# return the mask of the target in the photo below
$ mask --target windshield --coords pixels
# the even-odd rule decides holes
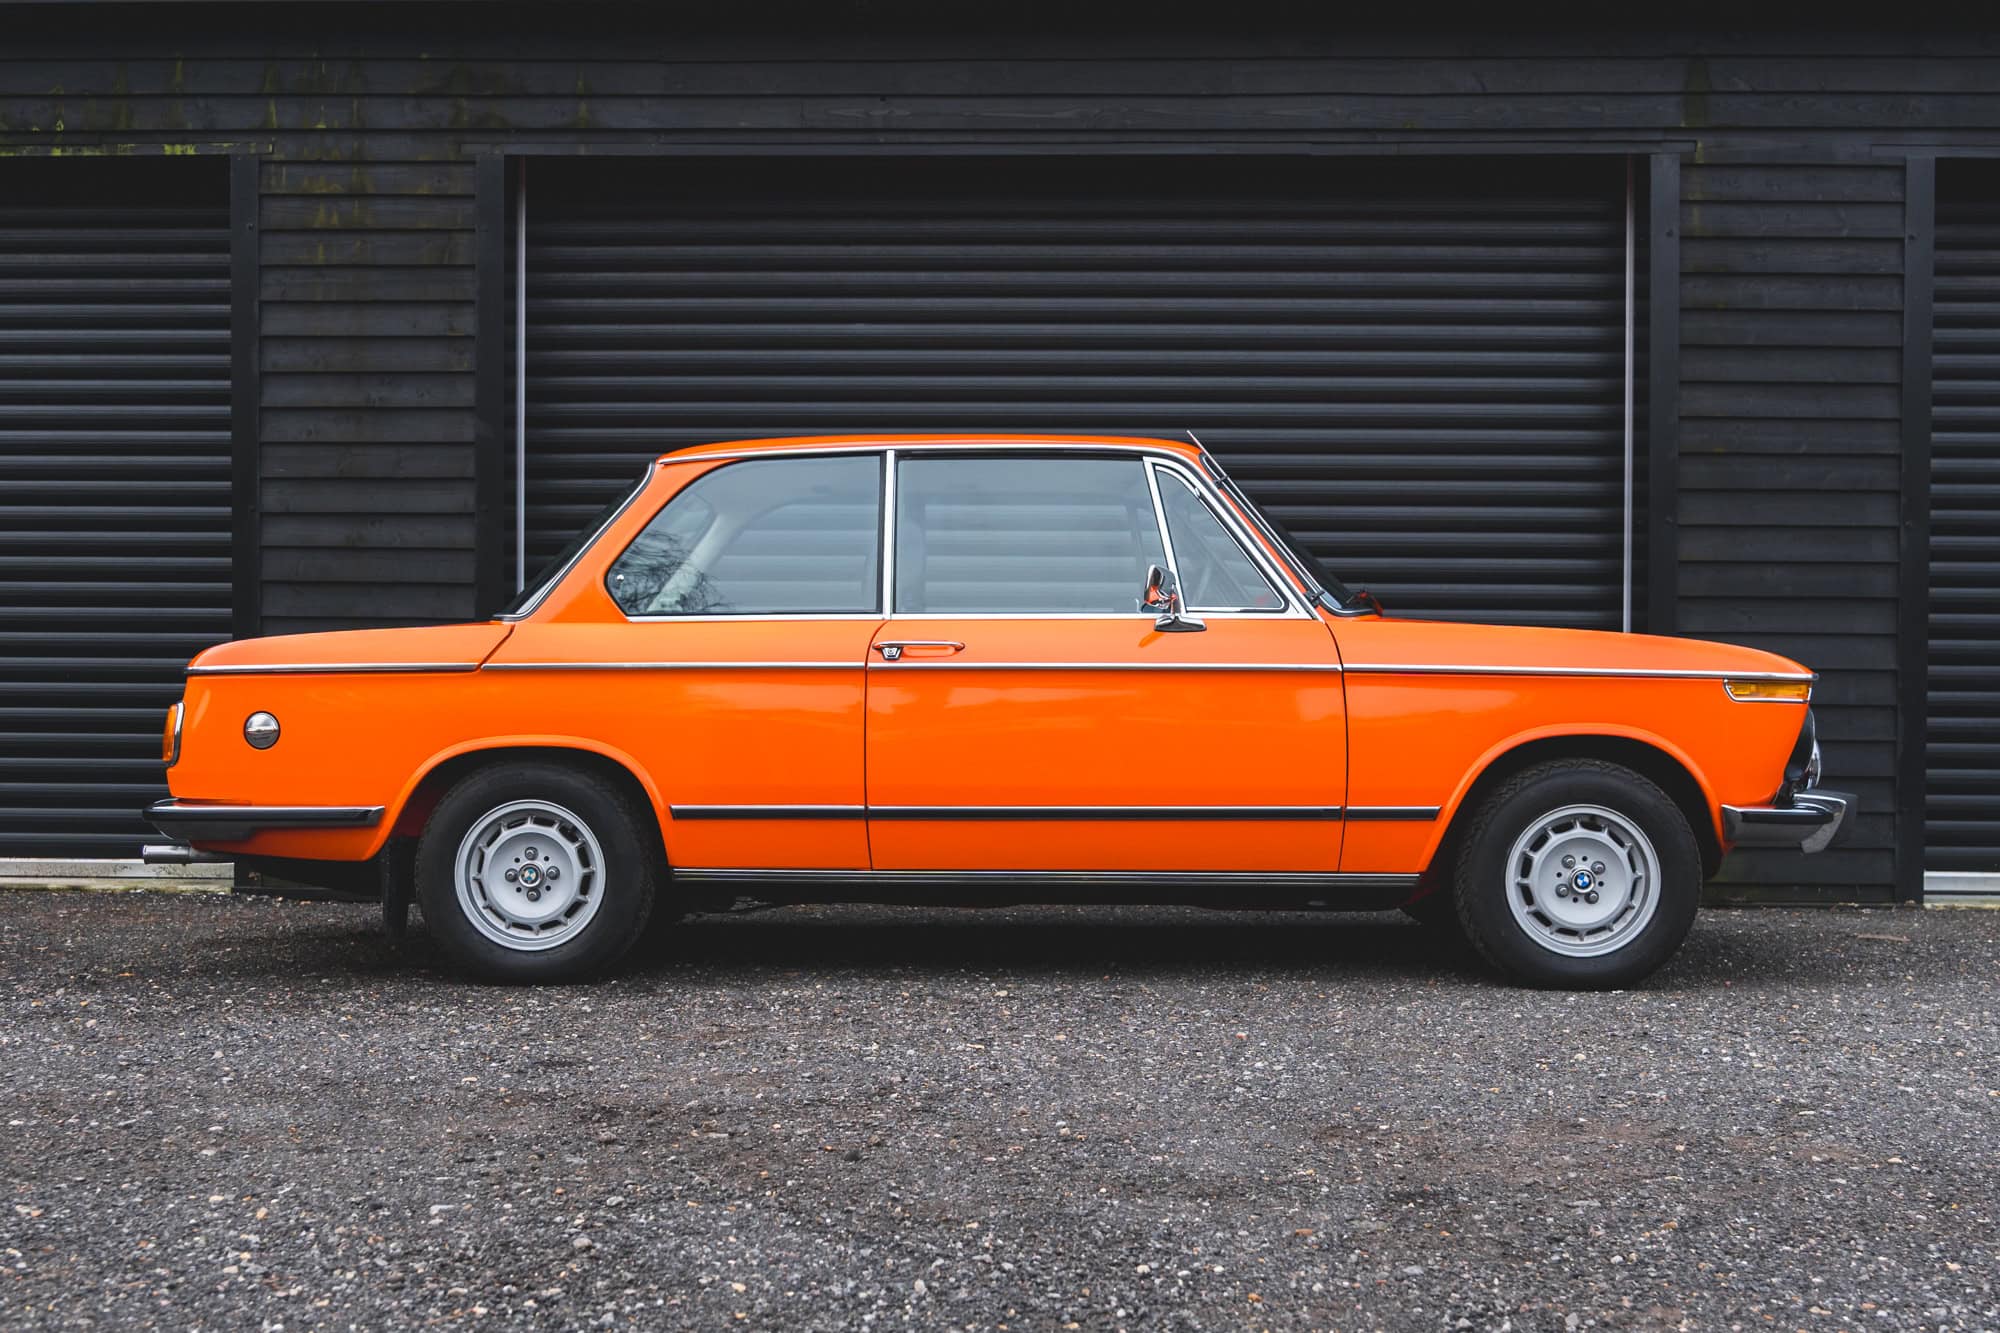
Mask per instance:
[[[532,576],[512,600],[496,614],[496,618],[506,619],[522,615],[542,598],[568,567],[594,540],[615,515],[626,506],[650,477],[650,467],[612,501],[588,521],[570,541]]]
[[[1291,563],[1307,582],[1316,598],[1331,610],[1348,610],[1353,595],[1342,582],[1330,573],[1318,559],[1275,518],[1266,514],[1247,497],[1213,457],[1204,452],[1201,457],[1203,465],[1234,501],[1262,530],[1265,536],[1290,558]]]

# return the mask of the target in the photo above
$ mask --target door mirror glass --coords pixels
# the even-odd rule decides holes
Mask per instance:
[[[1149,568],[1141,600],[1141,609],[1156,612],[1155,631],[1165,633],[1199,631],[1206,628],[1204,622],[1185,615],[1177,579],[1172,572],[1156,564]]]

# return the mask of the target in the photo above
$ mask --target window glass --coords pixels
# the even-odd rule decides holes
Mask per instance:
[[[726,615],[867,613],[879,607],[880,566],[881,458],[872,455],[749,460],[726,464],[698,478],[674,496],[610,568],[606,582],[613,599],[627,615]]]
[[[519,615],[532,603],[536,602],[576,556],[592,541],[617,513],[650,478],[650,464],[636,481],[625,488],[617,498],[600,511],[522,586],[514,599],[495,614],[501,618]]]
[[[1161,469],[1156,473],[1184,602],[1190,610],[1282,610],[1286,602],[1209,507],[1190,488],[1186,481],[1170,470]]]
[[[1149,565],[1166,563],[1142,460],[1020,455],[1006,458],[911,456],[898,460],[894,609],[904,614],[1037,613],[1135,614]]]

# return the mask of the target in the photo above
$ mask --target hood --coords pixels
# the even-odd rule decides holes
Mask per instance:
[[[1350,667],[1413,666],[1625,672],[1810,674],[1809,668],[1781,655],[1741,645],[1694,639],[1599,631],[1418,621],[1368,617],[1341,622],[1334,627],[1343,663]]]
[[[512,626],[499,621],[444,626],[342,631],[265,637],[233,641],[205,650],[189,663],[190,670],[224,670],[287,666],[473,668],[484,662],[511,633]]]

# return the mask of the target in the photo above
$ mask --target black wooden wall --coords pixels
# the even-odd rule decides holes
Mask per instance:
[[[1233,150],[1282,142],[1331,153],[1672,154],[1678,168],[1650,178],[1680,192],[1662,253],[1678,264],[1678,371],[1663,421],[1679,445],[1654,474],[1665,545],[1655,627],[1772,647],[1820,667],[1828,767],[1867,802],[1852,847],[1818,859],[1743,855],[1735,879],[1881,895],[1918,884],[1910,737],[1898,714],[1920,676],[1922,611],[1897,597],[1911,545],[1903,372],[1906,251],[1929,252],[1905,221],[1909,160],[2000,147],[2000,55],[1987,35],[1830,32],[1340,31],[1293,10],[1227,6],[1201,21],[1075,9],[946,21],[920,8],[739,6],[722,18],[595,4],[535,8],[359,4],[293,7],[64,5],[15,10],[0,58],[0,154],[237,154],[240,365],[255,378],[238,437],[257,479],[237,561],[256,578],[242,622],[269,632],[461,618],[475,611],[475,562],[498,563],[493,487],[475,487],[478,374],[501,375],[512,352],[503,317],[479,309],[480,261],[503,263],[504,172],[495,155],[656,153],[765,147],[860,150],[908,143]],[[1911,833],[1897,859],[1897,810]]]

